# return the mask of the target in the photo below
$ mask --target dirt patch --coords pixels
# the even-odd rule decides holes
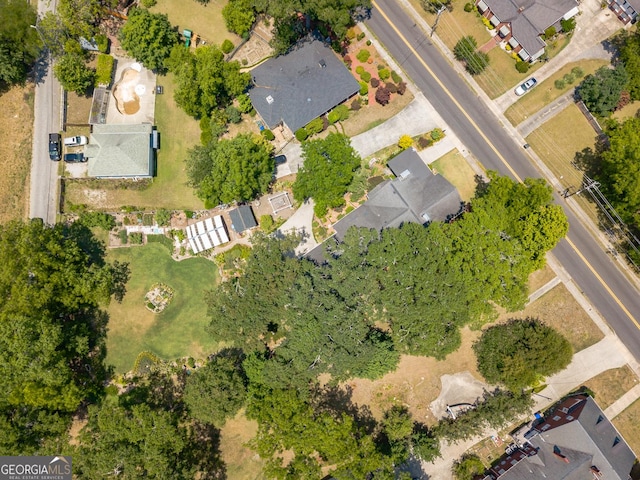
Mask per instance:
[[[13,87],[0,96],[0,165],[2,169],[2,175],[0,179],[0,224],[13,219],[25,218],[28,214],[29,198],[29,175],[32,155],[33,115],[34,86],[30,84],[24,87]]]
[[[447,417],[446,407],[449,406],[467,403],[472,405],[477,399],[482,397],[484,391],[489,388],[486,384],[476,379],[468,372],[462,372],[451,375],[447,373],[441,377],[442,390],[438,398],[431,403],[430,408],[436,418]]]
[[[66,112],[65,121],[67,125],[85,125],[88,123],[91,110],[92,100],[92,96],[80,96],[73,92],[67,92],[66,95],[67,99],[66,106]]]
[[[246,479],[263,479],[262,469],[264,465],[264,460],[260,458],[258,454],[246,446],[247,442],[256,436],[258,427],[257,422],[249,420],[244,416],[244,412],[240,412],[236,417],[227,421],[221,430],[221,442],[220,447],[227,469],[227,478]]]
[[[381,419],[384,411],[395,405],[404,405],[409,409],[416,420],[431,425],[435,423],[437,419],[430,410],[429,406],[439,395],[442,389],[441,376],[447,374],[454,374],[466,371],[479,380],[483,380],[476,368],[476,362],[471,346],[480,333],[465,328],[461,331],[462,337],[462,345],[457,351],[447,356],[445,360],[439,361],[433,358],[402,355],[398,369],[377,380],[355,379],[349,381],[348,385],[352,388],[352,399],[355,404],[368,406],[375,418]]]

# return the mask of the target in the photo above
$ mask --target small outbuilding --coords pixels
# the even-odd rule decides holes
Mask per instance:
[[[242,205],[228,212],[231,220],[231,228],[237,233],[241,233],[245,231],[258,226],[251,207],[247,205]]]

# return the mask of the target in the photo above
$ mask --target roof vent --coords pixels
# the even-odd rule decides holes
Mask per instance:
[[[411,173],[410,170],[406,169],[399,174],[399,178],[402,180],[406,179],[410,174]]]
[[[319,66],[322,68],[325,68],[326,67],[326,63],[324,59],[321,59],[319,62]]]
[[[274,103],[274,98],[270,95],[269,94],[266,98],[267,103],[270,104],[270,105]]]

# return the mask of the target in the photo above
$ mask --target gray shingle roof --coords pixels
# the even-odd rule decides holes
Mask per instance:
[[[433,174],[413,149],[407,149],[387,163],[396,178],[382,183],[369,193],[366,202],[334,225],[337,240],[341,240],[351,226],[379,229],[397,227],[408,222],[423,224],[429,221],[443,221],[460,210],[461,200],[457,191],[443,176]]]
[[[242,205],[228,212],[231,220],[231,224],[232,228],[235,232],[240,233],[244,231],[257,226],[258,225],[255,218],[251,207],[246,205]]]
[[[557,411],[548,415],[548,417],[558,414],[560,425],[547,429],[529,440],[532,446],[537,449],[537,454],[526,458],[500,476],[500,480],[537,480],[544,478],[559,480],[580,480],[593,477],[590,467],[595,466],[602,474],[601,478],[612,480],[627,480],[635,459],[635,455],[618,432],[591,397],[586,397],[577,407],[575,412],[562,413]],[[536,426],[536,430],[543,428],[544,424]],[[560,458],[558,454],[563,455],[564,459]]]
[[[269,60],[251,71],[254,86],[249,92],[252,103],[269,128],[273,128],[283,121],[293,132],[346,100],[359,91],[359,84],[341,61],[328,46],[317,40],[308,40],[301,43],[289,53]]]
[[[547,45],[540,37],[544,30],[560,21],[562,17],[577,6],[577,2],[573,0],[484,0],[496,17],[502,22],[511,24],[512,35],[531,56]]]
[[[151,146],[151,139],[152,125],[148,124],[95,124],[84,152],[88,159],[88,175],[92,177],[151,177],[153,173],[154,150]]]

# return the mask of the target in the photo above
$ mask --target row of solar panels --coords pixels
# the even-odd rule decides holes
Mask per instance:
[[[187,227],[187,235],[189,243],[193,252],[198,253],[229,242],[229,239],[221,216],[219,215],[212,218],[208,218]]]

